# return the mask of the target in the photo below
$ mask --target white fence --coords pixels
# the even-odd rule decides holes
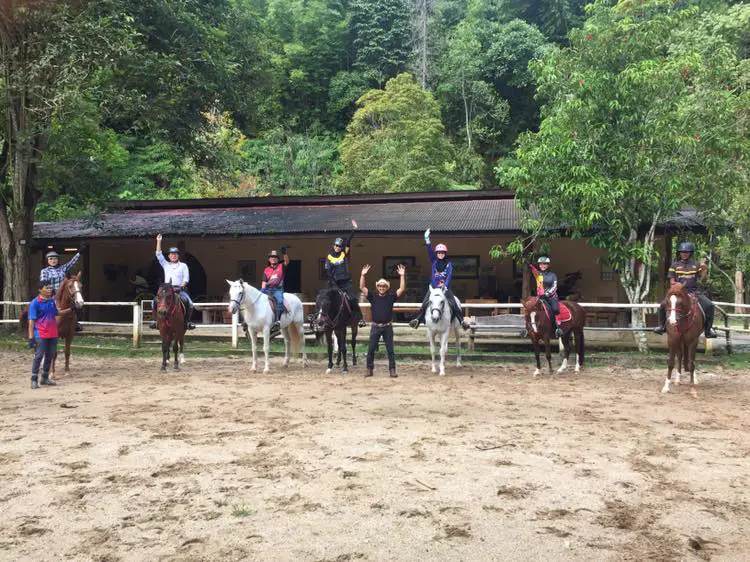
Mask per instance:
[[[130,307],[132,311],[132,322],[111,322],[81,321],[83,326],[103,326],[132,328],[132,344],[134,348],[140,346],[144,331],[144,314],[150,309],[151,301],[139,302],[85,302],[86,307]],[[731,326],[731,319],[750,319],[750,306],[718,301],[714,303],[718,313],[722,315],[724,326],[716,329],[725,332],[727,349],[730,354],[732,350],[731,333],[750,334],[750,330]],[[582,302],[578,304],[588,311],[596,310],[616,310],[631,311],[635,309],[657,310],[660,303],[646,303],[634,305],[625,303],[594,303]],[[196,325],[199,330],[211,328],[215,330],[226,331],[231,338],[232,348],[238,348],[240,327],[238,315],[234,313],[231,323],[204,323]],[[466,316],[471,316],[470,312],[476,310],[519,311],[523,306],[519,303],[462,303]],[[227,310],[228,302],[214,302],[212,303],[194,303],[197,311]],[[586,331],[638,331],[644,328],[625,326],[617,327],[587,326]],[[394,308],[416,311],[422,303],[395,303]],[[493,327],[500,329],[513,329],[518,327],[518,322],[505,324],[493,322]],[[2,305],[25,306],[27,302],[0,301]],[[0,320],[0,323],[8,324],[17,323],[18,319]],[[316,303],[302,302],[305,307],[314,307]],[[361,308],[368,308],[370,303],[360,303]],[[726,309],[734,306],[735,312],[730,314]],[[394,323],[397,326],[407,324]],[[736,312],[743,309],[747,312]]]

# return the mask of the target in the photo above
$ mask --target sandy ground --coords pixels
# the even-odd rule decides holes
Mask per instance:
[[[361,378],[362,365],[347,375],[325,375],[322,362],[283,371],[275,358],[271,375],[249,374],[244,358],[188,360],[182,372],[158,373],[159,359],[73,358],[74,372],[54,388],[29,389],[29,355],[7,352],[0,354],[0,559],[7,560],[530,560],[746,560],[750,558],[750,413],[750,373],[719,369],[704,377],[698,399],[683,385],[667,395],[660,394],[663,370],[590,369],[577,376],[532,379],[530,364],[451,367],[444,379],[430,374],[426,364],[400,364],[398,379],[388,379],[381,361],[373,379]]]

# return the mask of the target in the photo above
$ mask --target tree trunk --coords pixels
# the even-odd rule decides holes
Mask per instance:
[[[735,280],[734,285],[735,291],[734,300],[735,304],[744,304],[744,285],[743,272],[738,269],[735,273]],[[735,313],[739,313],[742,314],[746,313],[746,309],[742,307],[735,307]],[[745,329],[748,329],[748,319],[744,317],[743,324]]]

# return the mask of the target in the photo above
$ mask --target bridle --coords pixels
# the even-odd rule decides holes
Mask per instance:
[[[318,324],[323,323],[326,327],[333,328],[337,325],[343,311],[345,305],[345,301],[348,297],[341,290],[337,290],[340,296],[341,300],[338,312],[332,320],[329,315],[323,312],[324,307],[323,304],[328,301],[329,309],[331,301],[329,296],[324,297],[322,300],[320,309],[318,313]],[[332,291],[336,289],[328,289]]]
[[[70,298],[70,300],[75,308],[80,308],[78,304],[77,305],[76,295],[81,295],[83,301],[82,293],[80,289],[75,287],[78,282],[73,280],[72,278],[68,278],[62,283],[70,286],[66,288],[66,293]],[[61,286],[59,291],[60,301],[61,306],[62,304],[62,298],[63,291],[61,290],[63,287]]]
[[[239,299],[230,299],[230,303],[236,304],[239,310],[241,308],[241,304],[246,300],[246,294],[245,289],[243,285],[241,285],[242,289],[239,295]],[[259,293],[255,300],[253,300],[251,304],[255,305],[263,294],[264,293],[260,292]]]
[[[437,311],[439,313],[436,322],[440,320],[443,315],[445,310],[446,298],[443,293],[443,298],[440,303],[439,307],[432,306],[432,300],[430,300],[430,307],[429,309],[431,317],[433,311]]]

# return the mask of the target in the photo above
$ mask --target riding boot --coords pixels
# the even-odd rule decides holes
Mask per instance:
[[[185,318],[185,326],[187,330],[192,330],[196,328],[195,324],[191,323],[190,321],[192,317],[193,310],[193,306],[191,305],[186,305]]]
[[[554,316],[550,319],[552,320],[552,324],[554,329],[555,337],[559,338],[563,336],[563,333],[556,320]]]
[[[658,320],[659,324],[656,328],[652,331],[657,334],[664,334],[666,331],[666,311],[662,303],[658,310]]]
[[[426,312],[428,305],[428,301],[424,301],[420,310],[417,317],[412,320],[409,324],[411,328],[417,329],[421,323],[425,323],[425,318]]]
[[[713,311],[706,314],[705,323],[704,325],[705,329],[705,338],[716,338],[719,336],[713,328],[713,324],[714,320]]]

